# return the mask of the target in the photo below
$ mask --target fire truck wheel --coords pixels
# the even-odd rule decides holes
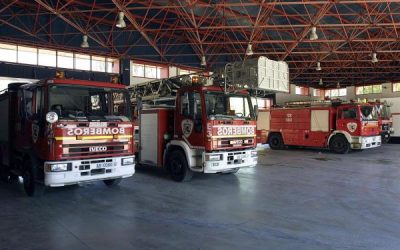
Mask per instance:
[[[117,186],[122,180],[122,178],[118,178],[116,179],[110,179],[102,181],[104,182],[106,186],[110,187],[113,186]]]
[[[332,151],[338,154],[345,154],[349,152],[350,150],[350,145],[346,138],[344,136],[340,135],[336,135],[331,139],[329,147],[331,151]]]
[[[190,181],[193,176],[193,172],[189,169],[186,159],[186,158],[182,151],[178,150],[172,152],[168,158],[168,169],[170,173],[173,180],[179,182],[183,182]]]
[[[23,180],[23,184],[25,192],[29,197],[42,195],[44,192],[45,188],[42,184],[38,183],[39,172],[39,168],[37,162],[32,160],[28,158],[29,159],[25,159],[24,163]]]
[[[270,135],[269,140],[269,144],[270,148],[274,150],[277,149],[283,149],[284,143],[281,135],[277,133],[274,133]]]

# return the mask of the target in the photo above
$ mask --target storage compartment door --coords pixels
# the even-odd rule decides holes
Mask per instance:
[[[311,131],[314,132],[329,132],[329,110],[311,110]]]
[[[140,152],[139,156],[140,160],[140,163],[146,164],[157,165],[158,145],[157,141],[158,139],[158,117],[157,113],[142,113],[140,119],[140,124],[139,128],[140,132]]]

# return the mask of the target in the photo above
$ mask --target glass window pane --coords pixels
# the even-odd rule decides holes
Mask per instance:
[[[67,52],[58,51],[57,54],[57,67],[62,68],[64,68],[73,69],[74,65],[73,58],[73,53]]]
[[[11,62],[17,63],[17,46],[15,45],[4,44],[0,43],[0,52],[1,58],[0,56],[0,61]]]
[[[372,89],[373,87],[373,93],[381,93],[382,91],[382,85],[373,85]]]
[[[359,95],[363,94],[363,87],[356,87],[356,95]]]
[[[38,51],[38,65],[53,67],[56,67],[57,65],[57,58],[56,51],[52,50],[40,49]]]
[[[37,65],[37,48],[28,47],[22,46],[18,46],[18,63],[22,63],[27,64]]]
[[[90,70],[91,68],[91,66],[90,55],[79,54],[75,54],[75,69],[82,70]]]
[[[301,93],[301,87],[297,86],[295,88],[295,94],[297,95],[301,95],[302,91]]]
[[[339,90],[339,96],[346,96],[347,94],[347,89],[346,88],[342,88],[340,89]]]
[[[400,83],[393,83],[393,92],[399,92],[400,90]]]
[[[184,75],[189,74],[189,71],[187,70],[179,69],[179,75]]]
[[[144,74],[144,65],[142,64],[133,64],[132,69],[132,75],[138,77],[142,77],[146,76]]]
[[[157,67],[153,66],[150,66],[146,65],[145,68],[145,77],[148,78],[157,78]]]
[[[107,58],[106,61],[106,67],[107,73],[119,73],[120,69],[119,68],[119,59],[115,58]]]
[[[330,97],[331,95],[331,90],[325,90],[325,97]]]
[[[373,93],[373,86],[364,86],[364,94],[369,94]]]
[[[96,56],[92,56],[92,71],[105,72],[106,68],[105,57]]]
[[[331,92],[331,97],[337,97],[339,92],[338,89],[332,89]]]

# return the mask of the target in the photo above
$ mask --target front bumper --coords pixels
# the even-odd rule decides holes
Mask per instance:
[[[381,136],[367,136],[365,137],[361,136],[359,137],[352,137],[351,140],[351,148],[354,149],[364,149],[373,148],[381,146]]]
[[[225,152],[220,152],[206,153],[208,152],[203,153],[203,173],[218,173],[229,172],[239,168],[252,167],[256,167],[258,159],[256,149],[252,149],[248,150]],[[216,155],[220,155],[220,160],[207,160],[212,156]]]
[[[126,165],[122,166],[122,159],[135,157],[133,156],[125,156],[123,157],[116,157],[78,160],[68,161],[49,161],[44,163],[45,165],[44,177],[45,186],[49,186],[53,187],[69,185],[87,182],[110,179],[131,177],[135,172],[135,164]],[[69,163],[71,166],[70,171],[54,172],[49,171],[46,166],[53,164],[58,164],[58,163],[62,164]]]

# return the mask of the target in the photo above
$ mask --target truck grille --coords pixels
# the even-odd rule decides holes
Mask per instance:
[[[100,155],[113,154],[128,153],[128,142],[112,142],[108,143],[99,143],[77,144],[64,144],[63,147],[63,152],[62,156],[65,157],[89,156],[95,156]]]
[[[245,147],[252,146],[254,142],[254,138],[222,138],[217,141],[217,147],[220,148],[231,148],[236,146],[239,147]]]

